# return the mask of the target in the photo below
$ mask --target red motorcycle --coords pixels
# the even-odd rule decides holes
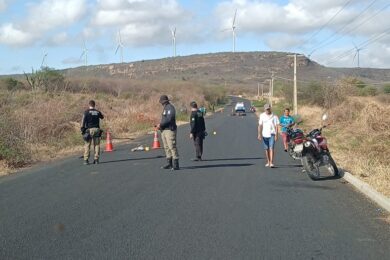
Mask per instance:
[[[305,138],[304,133],[301,129],[290,126],[291,127],[287,127],[287,131],[286,132],[289,138],[288,148],[288,152],[291,157],[296,160],[300,160],[302,156],[303,147],[303,143]]]
[[[328,125],[323,125],[321,128],[312,130],[306,137],[303,143],[303,147],[301,161],[304,169],[308,175],[312,180],[316,180],[320,179],[321,175],[320,167],[325,167],[329,173],[335,176],[339,176],[338,168],[334,160],[331,155],[327,144],[327,140],[322,134],[322,129]],[[324,122],[327,118],[327,115],[325,114],[322,118]]]

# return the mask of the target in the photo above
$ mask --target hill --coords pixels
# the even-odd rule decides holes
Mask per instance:
[[[73,78],[93,77],[114,78],[125,78],[137,80],[170,80],[195,81],[213,85],[222,85],[226,84],[233,85],[252,85],[270,78],[273,70],[277,77],[293,79],[293,58],[289,56],[292,53],[278,52],[242,52],[240,53],[222,53],[208,54],[153,60],[146,60],[128,63],[90,66],[85,66],[63,70],[64,75]],[[387,81],[390,77],[390,69],[354,68],[335,68],[323,66],[303,56],[297,58],[297,68],[298,80],[307,81],[333,81],[345,77],[356,77],[367,83],[375,81]]]

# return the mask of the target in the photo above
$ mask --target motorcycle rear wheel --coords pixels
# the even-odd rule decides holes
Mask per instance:
[[[312,180],[316,180],[320,179],[320,170],[318,166],[315,163],[314,157],[311,154],[307,154],[301,158],[301,160],[303,167],[308,175]]]

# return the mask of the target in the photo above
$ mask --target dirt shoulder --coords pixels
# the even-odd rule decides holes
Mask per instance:
[[[338,106],[327,111],[318,107],[310,106],[306,106],[300,107],[299,112],[304,121],[303,127],[306,131],[321,125],[321,115],[325,112],[329,113],[329,121],[331,125],[323,131],[325,136],[328,138],[329,146],[338,166],[349,172],[363,181],[369,184],[385,196],[390,197],[390,166],[389,162],[390,144],[390,105],[381,103],[373,98],[360,97],[358,98],[350,98]]]

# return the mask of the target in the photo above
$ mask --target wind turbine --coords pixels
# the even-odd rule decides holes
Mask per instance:
[[[176,57],[176,27],[173,29],[171,29],[172,39],[173,53],[173,57]]]
[[[358,48],[354,43],[354,46],[356,50],[356,52],[354,56],[353,61],[353,63],[357,55],[357,57],[358,68],[360,68],[360,51],[365,49],[363,48]]]
[[[117,39],[118,45],[116,49],[115,54],[115,56],[120,48],[120,50],[121,63],[123,63],[123,49],[124,45],[123,45],[120,31],[118,31]]]
[[[233,53],[235,52],[236,42],[236,36],[235,31],[236,27],[235,22],[236,20],[237,10],[236,8],[232,24],[232,28],[233,44]]]
[[[43,56],[41,64],[41,68],[47,67],[46,59],[48,55],[48,54],[45,49]]]
[[[84,48],[82,53],[80,57],[81,60],[84,56],[85,67],[86,66],[88,65],[88,49],[86,45],[86,43],[84,40]]]
[[[233,19],[232,25],[231,28],[228,28],[221,31],[223,31],[232,30],[233,42],[233,53],[235,52],[236,42],[236,32],[235,34],[236,25],[235,23],[237,14],[237,10],[236,8],[235,13]]]

